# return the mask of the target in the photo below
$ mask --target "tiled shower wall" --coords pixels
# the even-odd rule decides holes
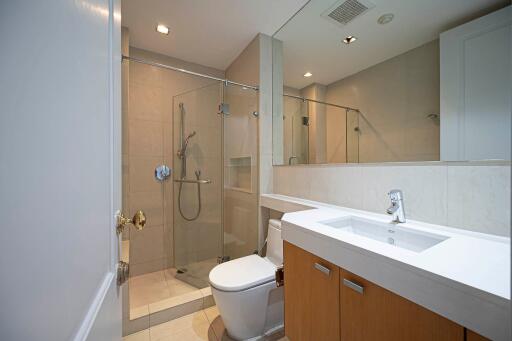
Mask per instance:
[[[299,197],[322,202],[380,213],[384,213],[389,204],[387,193],[390,189],[401,189],[404,193],[404,204],[407,218],[416,220],[480,232],[510,237],[511,173],[511,162],[474,162],[441,162],[364,164],[289,166],[274,166],[274,193]]]
[[[142,210],[146,213],[147,223],[145,230],[136,231],[132,226],[129,231],[131,276],[160,270],[174,265],[173,234],[173,184],[170,180],[161,184],[154,179],[154,168],[164,163],[173,168],[173,158],[174,152],[172,126],[173,113],[172,100],[175,95],[210,84],[209,80],[134,62],[129,62],[127,94],[128,102],[123,109],[123,209],[125,214],[131,217],[137,210]],[[130,56],[146,59],[213,75],[222,78],[224,72],[134,48],[129,48]]]

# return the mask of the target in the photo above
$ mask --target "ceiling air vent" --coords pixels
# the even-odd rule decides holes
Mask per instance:
[[[338,1],[321,15],[323,17],[340,25],[345,25],[352,21],[352,20],[366,12],[376,6],[368,1],[354,0],[348,0],[344,1]]]

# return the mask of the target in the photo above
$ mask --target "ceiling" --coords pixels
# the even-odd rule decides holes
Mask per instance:
[[[277,30],[297,11],[305,4],[307,0],[178,0],[152,0],[148,1],[134,0],[122,0],[122,25],[129,28],[131,46],[156,52],[191,62],[219,69],[225,70],[259,32],[271,35]],[[170,34],[166,36],[159,33],[155,30],[157,24],[166,24],[170,29]]]
[[[300,89],[312,83],[329,84],[438,38],[441,32],[510,4],[507,0],[369,0],[375,6],[344,26],[333,23],[320,16],[334,4],[337,0],[312,0],[274,36],[283,42],[283,68],[285,85]],[[394,13],[394,20],[386,25],[377,24],[377,19],[384,13]],[[342,43],[342,39],[349,35],[357,36],[358,40],[349,45]],[[308,71],[314,75],[308,79],[302,76]]]

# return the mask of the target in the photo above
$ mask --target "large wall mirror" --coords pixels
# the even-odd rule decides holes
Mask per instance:
[[[400,162],[420,161],[510,160],[512,102],[511,39],[512,9],[508,0],[348,0],[311,0],[273,35],[273,164]]]

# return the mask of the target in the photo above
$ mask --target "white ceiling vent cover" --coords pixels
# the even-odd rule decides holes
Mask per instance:
[[[324,12],[321,16],[340,25],[345,25],[357,17],[361,15],[376,6],[368,1],[356,0],[348,0],[344,1],[342,0],[337,2]]]

